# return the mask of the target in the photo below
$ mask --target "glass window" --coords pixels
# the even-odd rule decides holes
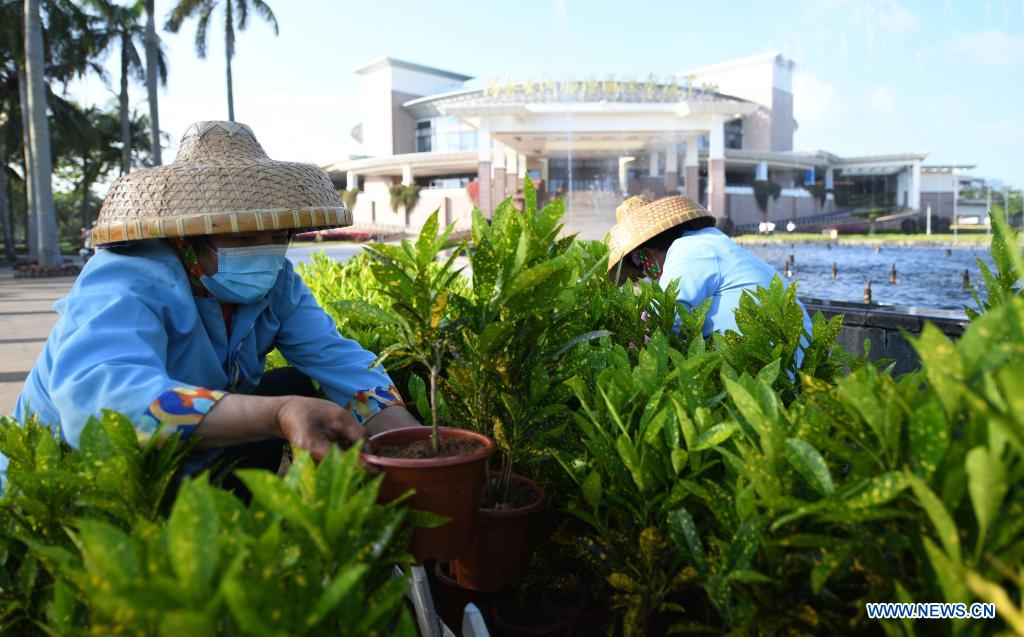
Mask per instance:
[[[430,152],[433,150],[432,129],[432,120],[422,120],[417,122],[416,127],[416,148],[417,152]]]
[[[743,125],[742,119],[735,119],[724,124],[724,136],[725,148],[730,149],[742,149]]]

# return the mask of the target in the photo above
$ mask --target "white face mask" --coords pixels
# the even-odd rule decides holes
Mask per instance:
[[[253,246],[208,248],[218,255],[218,270],[214,275],[201,277],[200,281],[215,297],[224,302],[243,304],[251,303],[264,297],[274,285],[284,266],[287,244],[265,244]]]

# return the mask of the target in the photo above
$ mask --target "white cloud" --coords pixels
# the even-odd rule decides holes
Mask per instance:
[[[969,62],[986,66],[1009,66],[1024,63],[1024,39],[1017,37],[997,28],[991,28],[982,30],[969,32],[956,32],[947,42],[947,48],[953,55],[961,57]]]
[[[842,110],[842,103],[838,95],[835,85],[805,71],[797,70],[794,75],[793,83],[794,105],[794,116],[800,127],[800,132],[814,140],[816,132],[829,127],[830,123],[834,122]]]
[[[888,86],[879,85],[873,89],[868,98],[868,105],[877,113],[886,116],[894,115],[896,111],[896,100],[892,90]]]

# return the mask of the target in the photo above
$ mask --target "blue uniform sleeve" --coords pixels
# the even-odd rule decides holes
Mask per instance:
[[[201,387],[169,377],[166,364],[168,340],[167,329],[158,310],[140,296],[99,294],[79,294],[70,298],[65,310],[63,333],[53,361],[47,390],[59,414],[59,422],[63,435],[72,446],[77,446],[82,429],[90,417],[100,415],[103,409],[112,409],[127,416],[142,434],[152,434],[161,423],[166,434],[178,429],[185,438],[192,433],[203,417],[225,393]]]
[[[334,321],[317,303],[305,284],[297,274],[293,274],[293,294],[297,294],[297,303],[293,311],[282,320],[276,346],[287,361],[305,375],[318,381],[328,398],[350,412],[361,424],[386,407],[404,404],[398,391],[385,371],[379,367],[371,367],[376,355],[362,348],[356,341],[344,338],[338,332]]]
[[[672,249],[667,256],[660,281],[664,286],[673,281],[678,281],[678,292],[677,301],[690,310],[718,292],[721,281],[721,276],[718,256],[713,251],[707,250],[694,251],[690,250]]]

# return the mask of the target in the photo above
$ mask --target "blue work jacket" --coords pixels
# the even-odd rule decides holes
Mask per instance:
[[[59,318],[27,379],[14,411],[17,420],[34,413],[75,448],[85,423],[106,408],[127,416],[142,434],[152,434],[161,423],[166,431],[180,430],[186,438],[226,392],[249,393],[259,384],[267,354],[276,347],[290,364],[319,383],[328,398],[347,409],[360,423],[387,406],[401,403],[400,395],[383,369],[371,367],[376,355],[338,334],[335,323],[317,303],[288,261],[267,296],[253,303],[238,306],[232,316],[230,337],[218,299],[194,296],[187,274],[175,250],[163,239],[153,239],[101,251],[86,264],[68,296],[55,303]],[[7,461],[0,455],[0,473]]]
[[[716,228],[706,228],[686,232],[672,244],[667,253],[660,281],[664,285],[676,280],[678,285],[677,301],[689,310],[709,299],[713,299],[703,327],[703,334],[706,338],[714,332],[738,331],[735,314],[745,289],[754,291],[757,286],[768,287],[778,272],[755,255],[738,245]],[[804,331],[811,334],[811,321],[801,303],[804,316]],[[798,359],[802,359],[802,351],[797,354]]]

